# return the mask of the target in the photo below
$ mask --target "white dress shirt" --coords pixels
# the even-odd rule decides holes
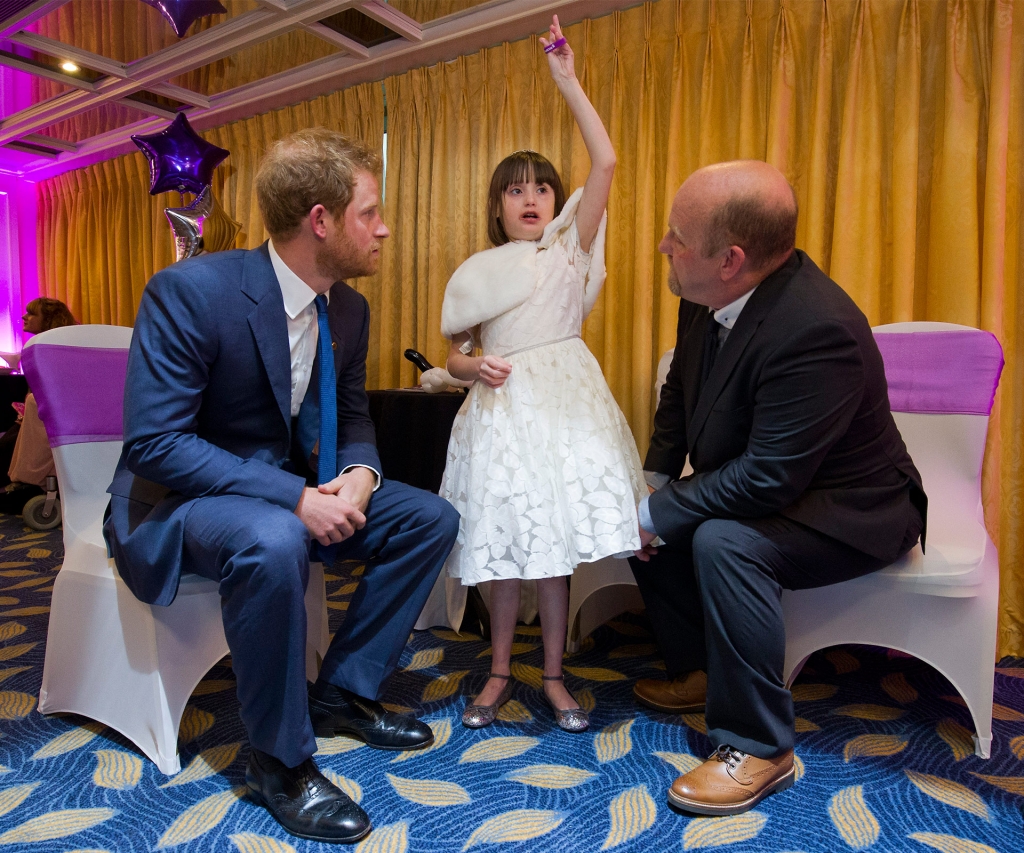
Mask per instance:
[[[271,261],[281,289],[287,321],[290,357],[291,394],[290,413],[293,418],[297,417],[308,388],[319,341],[319,325],[314,301],[317,295],[302,279],[291,270],[276,251],[273,240],[269,240],[268,247]],[[381,473],[368,466],[350,465],[340,473],[346,473],[355,467],[366,467],[375,474],[374,492],[381,484]],[[330,292],[324,294],[329,305]]]

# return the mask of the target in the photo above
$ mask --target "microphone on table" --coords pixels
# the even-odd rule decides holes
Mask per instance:
[[[409,348],[404,351],[404,357],[416,366],[422,372],[433,369],[433,366],[419,351]]]

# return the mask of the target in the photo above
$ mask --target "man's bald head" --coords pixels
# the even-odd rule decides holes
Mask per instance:
[[[707,259],[732,244],[742,249],[751,268],[761,270],[788,256],[795,246],[797,214],[797,202],[792,188],[782,173],[768,163],[752,160],[740,160],[711,165],[694,172],[684,183],[679,192],[679,200],[704,222],[702,254]]]

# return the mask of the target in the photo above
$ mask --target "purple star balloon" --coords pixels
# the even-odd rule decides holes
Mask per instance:
[[[179,113],[168,127],[157,133],[149,135],[132,135],[131,139],[143,152],[150,162],[151,180],[150,194],[154,195],[171,190],[200,194],[205,187],[210,185],[214,168],[228,156],[230,152],[205,141],[192,129],[184,113]]]
[[[179,38],[183,37],[190,26],[199,18],[215,14],[224,14],[227,10],[223,5],[215,0],[142,0],[145,4],[156,8],[171,24],[176,34]]]

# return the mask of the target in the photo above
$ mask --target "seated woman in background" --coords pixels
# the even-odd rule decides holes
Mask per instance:
[[[47,476],[55,473],[53,459],[44,426],[39,419],[34,396],[30,393],[26,396],[23,415],[0,439],[0,469],[9,458],[8,478],[10,482],[0,494],[0,512],[19,514],[30,497],[42,493]],[[76,321],[68,307],[59,300],[48,298],[37,298],[28,303],[23,319],[23,331],[33,334],[64,326],[75,325]],[[13,368],[20,360],[20,354],[0,353]]]

